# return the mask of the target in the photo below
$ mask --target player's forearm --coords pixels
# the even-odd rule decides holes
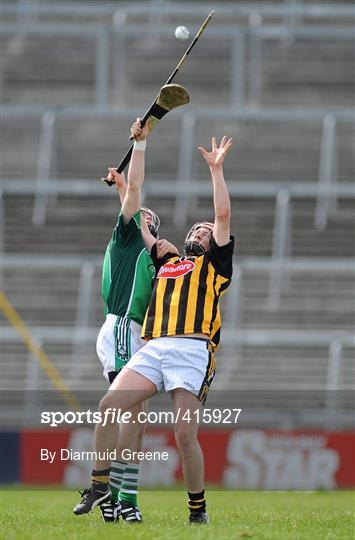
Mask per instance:
[[[215,214],[215,219],[220,221],[224,221],[229,223],[231,214],[230,199],[228,189],[224,178],[223,171],[222,167],[210,167],[211,177],[212,177],[213,189],[214,206]]]
[[[123,201],[124,201],[127,189],[127,185],[123,186],[121,186],[116,188],[118,193],[121,204],[121,206],[123,205]]]
[[[125,221],[128,222],[135,213],[139,211],[141,204],[141,189],[144,179],[144,170],[145,152],[141,150],[135,149],[133,151],[128,174],[128,179],[126,195],[122,204],[122,213]]]
[[[134,149],[133,151],[128,173],[128,186],[137,189],[141,189],[144,181],[145,167],[145,150],[138,149]]]

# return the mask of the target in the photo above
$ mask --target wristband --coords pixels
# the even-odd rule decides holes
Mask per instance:
[[[134,144],[134,150],[138,150],[145,151],[146,145],[146,140],[142,140],[138,141],[135,141]]]

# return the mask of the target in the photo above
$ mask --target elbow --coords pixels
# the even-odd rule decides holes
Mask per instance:
[[[140,185],[138,179],[137,180],[133,178],[134,179],[130,179],[127,188],[127,192],[134,194],[140,191]]]
[[[222,223],[230,222],[231,214],[231,212],[230,207],[226,207],[217,211],[215,217],[218,222],[224,222]]]

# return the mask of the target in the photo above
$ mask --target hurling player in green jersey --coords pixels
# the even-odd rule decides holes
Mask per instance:
[[[129,169],[127,186],[123,174],[119,174],[115,169],[109,168],[108,179],[114,181],[121,200],[122,206],[104,257],[102,276],[102,295],[105,305],[106,320],[101,329],[97,341],[97,353],[102,364],[104,377],[111,383],[132,355],[146,343],[140,336],[145,314],[151,298],[155,269],[150,253],[151,248],[155,244],[160,257],[169,252],[177,253],[176,248],[165,240],[157,240],[160,221],[157,215],[150,209],[141,207],[141,189],[144,179],[144,169],[147,128],[142,128],[138,118],[131,129],[135,142]],[[81,492],[81,501],[74,507],[74,514],[79,515],[91,512],[96,506],[100,506],[102,516],[105,521],[117,521],[120,515],[128,523],[136,523],[142,520],[141,514],[137,505],[137,489],[139,465],[136,461],[128,462],[122,459],[122,450],[128,449],[135,453],[141,450],[144,428],[144,424],[136,421],[138,413],[146,408],[144,402],[131,410],[132,415],[130,423],[120,423],[118,441],[117,434],[109,442],[109,446],[115,452],[114,461],[97,458],[94,463],[91,487]]]

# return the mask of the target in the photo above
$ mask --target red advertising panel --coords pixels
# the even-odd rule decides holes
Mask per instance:
[[[218,484],[232,489],[301,490],[333,489],[355,487],[355,470],[354,466],[355,444],[355,433],[345,432],[323,432],[319,431],[293,432],[252,429],[237,429],[235,430],[201,430],[199,436],[205,459],[206,482]],[[64,484],[68,486],[86,485],[90,476],[92,464],[91,457],[93,437],[93,431],[89,429],[58,430],[24,431],[21,435],[21,481],[30,484]],[[152,428],[146,432],[143,451],[155,453],[155,459],[143,459],[141,463],[141,472],[142,484],[149,486],[173,485],[177,481],[182,481],[182,470],[172,431]],[[161,457],[166,452],[165,460]]]
[[[71,434],[70,430],[32,430],[30,431],[22,431],[20,439],[20,477],[22,483],[33,484],[55,484],[62,483],[66,463],[58,458],[58,450],[62,448],[66,448]],[[48,452],[49,459],[44,459],[47,457],[44,452]],[[55,456],[54,461],[50,458]]]
[[[355,486],[354,458],[355,452],[355,433],[330,433],[318,431],[296,432],[274,431],[268,431],[253,429],[240,429],[230,432],[223,476],[220,481],[228,487],[235,488],[277,490],[286,490],[290,489],[299,490],[335,489],[339,487]]]

